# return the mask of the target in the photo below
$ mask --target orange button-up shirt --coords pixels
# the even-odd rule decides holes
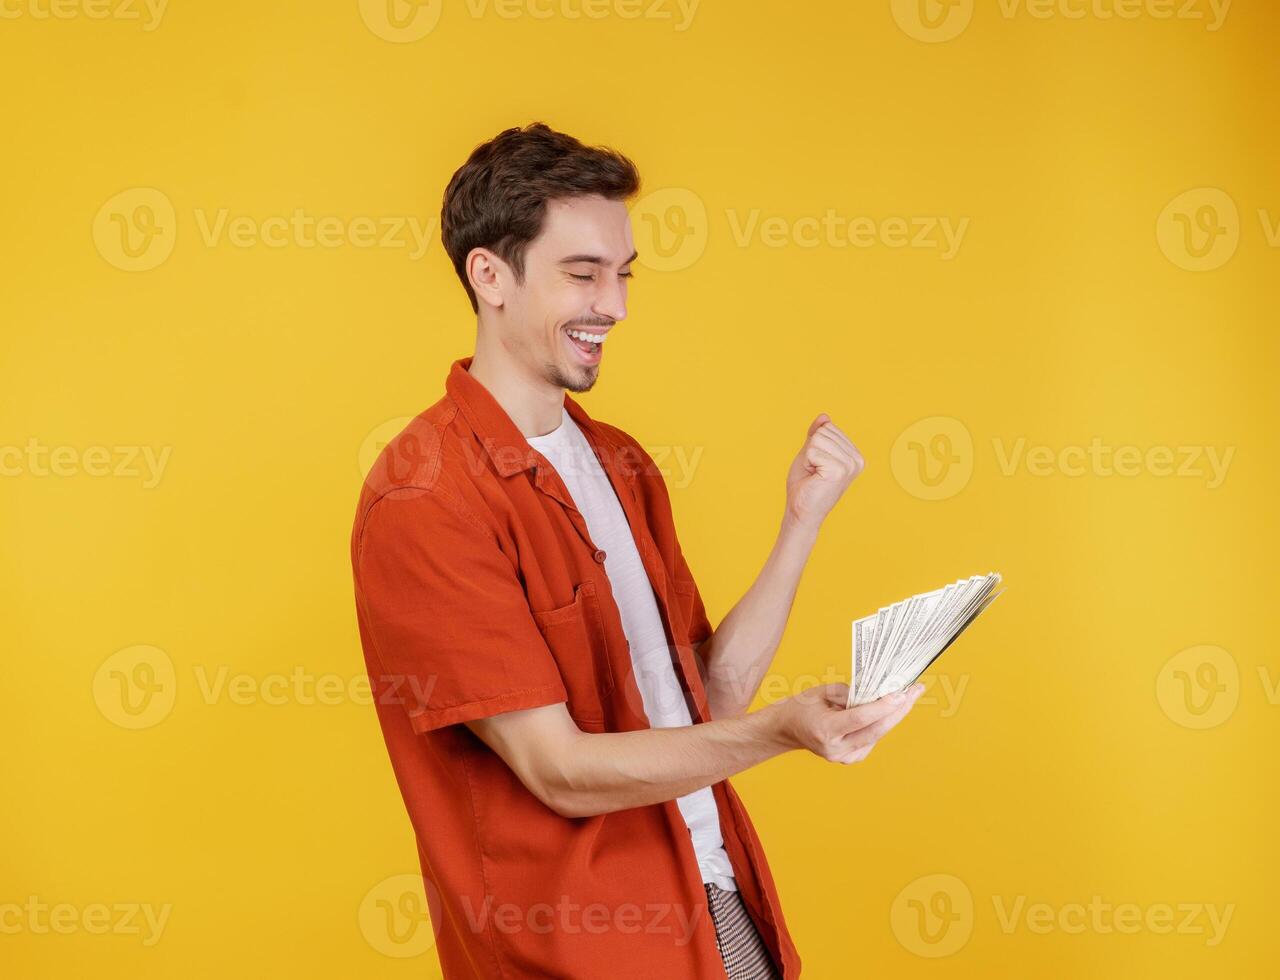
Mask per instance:
[[[624,732],[649,728],[621,620],[599,550],[557,471],[527,441],[491,393],[468,373],[472,357],[453,362],[442,398],[411,422],[380,454],[361,491],[351,542],[359,630],[381,729],[415,833],[443,974],[449,978],[543,978],[705,980],[725,977],[691,836],[675,800],[583,818],[561,817],[528,790],[504,761],[461,722],[560,701],[585,732]],[[641,444],[616,427],[595,421],[566,393],[564,404],[595,452],[621,503],[653,589],[695,725],[710,720],[696,646],[713,632],[697,587],[679,546],[664,478]],[[713,785],[723,838],[744,903],[787,980],[799,976],[800,964],[758,836],[728,780]]]

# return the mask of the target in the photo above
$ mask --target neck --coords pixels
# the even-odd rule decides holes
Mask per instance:
[[[476,348],[467,372],[489,391],[525,437],[535,437],[547,434],[561,425],[564,405],[564,389],[531,372],[500,343],[487,342],[485,332],[480,331],[477,337]]]

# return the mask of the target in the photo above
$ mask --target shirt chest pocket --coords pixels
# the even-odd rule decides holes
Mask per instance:
[[[604,706],[614,687],[614,678],[608,655],[607,640],[595,582],[585,582],[576,586],[573,601],[556,609],[532,613],[535,622],[557,662],[568,696],[567,711],[582,727],[603,730],[605,721]]]

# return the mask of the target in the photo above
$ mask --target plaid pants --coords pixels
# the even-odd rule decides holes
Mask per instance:
[[[717,943],[729,980],[778,980],[780,975],[744,904],[739,892],[724,890],[711,883],[704,883],[716,932]]]

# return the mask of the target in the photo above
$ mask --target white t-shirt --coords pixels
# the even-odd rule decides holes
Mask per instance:
[[[646,715],[654,729],[692,725],[688,705],[676,674],[657,602],[620,502],[587,439],[564,408],[561,425],[547,435],[525,438],[556,468],[587,525],[592,541],[606,553],[605,570],[620,613]],[[737,891],[732,868],[725,850],[714,795],[709,786],[676,799],[691,834],[703,881]]]

